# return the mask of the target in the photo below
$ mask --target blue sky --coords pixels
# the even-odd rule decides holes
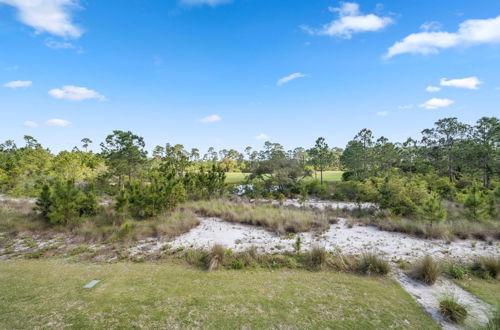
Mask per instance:
[[[265,140],[282,143],[285,147],[310,146],[318,136],[324,136],[329,144],[342,147],[362,128],[368,127],[378,136],[383,135],[393,140],[402,140],[410,136],[419,137],[421,129],[431,127],[438,118],[454,116],[469,124],[483,116],[498,116],[500,112],[500,2],[491,0],[461,1],[400,0],[343,2],[316,0],[105,0],[0,0],[0,141],[12,138],[21,143],[23,135],[32,135],[54,151],[73,148],[85,136],[95,141],[94,149],[113,129],[130,130],[144,137],[150,150],[157,144],[182,143],[188,148],[243,148],[248,145],[259,148]]]

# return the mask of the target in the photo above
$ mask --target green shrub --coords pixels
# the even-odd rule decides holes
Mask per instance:
[[[449,266],[448,272],[451,277],[455,279],[459,279],[460,280],[464,278],[466,273],[466,268],[463,266],[459,264],[454,263]]]
[[[179,180],[163,178],[151,177],[148,185],[142,182],[135,182],[127,185],[125,189],[120,192],[116,199],[115,209],[120,212],[129,212],[134,218],[141,219],[156,216],[166,211],[173,209],[180,203],[186,200],[186,191],[184,186]]]
[[[434,284],[438,278],[441,272],[440,266],[430,255],[426,255],[414,265],[410,271],[410,275],[411,277],[424,283],[430,285]]]
[[[370,275],[385,275],[389,273],[390,269],[389,263],[385,260],[374,254],[364,254],[359,261],[357,269],[361,274]]]
[[[244,261],[238,258],[233,258],[228,262],[229,268],[234,269],[242,269],[246,266]]]
[[[42,217],[46,219],[52,224],[66,225],[73,224],[76,219],[85,216],[92,216],[96,214],[98,209],[98,203],[97,196],[94,194],[92,186],[85,189],[78,187],[73,180],[62,181],[57,180],[44,185],[36,203],[36,208]]]
[[[441,300],[439,304],[440,310],[444,318],[450,321],[455,323],[462,324],[465,320],[467,316],[467,310],[453,298],[446,298]]]
[[[294,249],[296,253],[300,253],[301,247],[301,235],[297,235],[296,238],[294,245]]]

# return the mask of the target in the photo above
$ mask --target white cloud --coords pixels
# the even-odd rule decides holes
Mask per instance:
[[[426,22],[421,25],[420,28],[421,30],[426,31],[433,31],[440,30],[442,27],[441,23],[440,23],[436,21],[429,21],[431,22]]]
[[[277,81],[277,85],[280,86],[287,83],[292,81],[296,79],[305,77],[308,76],[299,72],[298,72],[290,75],[286,76],[282,78]]]
[[[452,87],[469,89],[473,90],[477,90],[478,89],[478,85],[482,84],[483,82],[478,79],[477,77],[473,76],[474,77],[470,77],[458,79],[452,79],[442,78],[440,81],[440,85],[443,86],[447,86]]]
[[[219,115],[213,114],[214,115],[207,116],[201,119],[200,121],[206,123],[212,123],[220,121],[222,119]]]
[[[34,128],[38,127],[38,123],[37,123],[33,121],[27,120],[29,121],[25,121],[24,124],[27,127]]]
[[[377,115],[378,116],[385,117],[389,115],[389,112],[387,111],[381,111],[376,113]]]
[[[15,81],[12,81],[4,84],[4,87],[9,88],[13,88],[28,87],[32,85],[32,81],[24,81],[19,80]]]
[[[322,35],[335,36],[347,39],[351,38],[353,34],[357,33],[366,32],[378,31],[393,23],[393,20],[389,17],[383,17],[373,14],[363,15],[359,10],[359,4],[348,2],[340,2],[340,8],[328,8],[332,12],[338,12],[339,18],[329,23],[324,25],[319,29],[314,29],[307,26],[301,26],[305,31],[311,34]]]
[[[398,109],[403,110],[411,109],[415,107],[414,106],[413,104],[410,104],[406,105],[398,106]]]
[[[460,24],[457,32],[429,31],[414,33],[409,35],[389,48],[385,56],[387,58],[406,53],[421,54],[436,54],[442,49],[457,47],[467,47],[482,44],[487,44],[500,43],[500,15],[495,18],[467,20]]]
[[[427,92],[437,92],[441,90],[441,88],[436,86],[427,86],[426,89]]]
[[[269,139],[269,136],[267,134],[263,133],[260,134],[256,136],[255,135],[255,139],[260,140],[265,140]]]
[[[72,123],[68,121],[63,119],[51,119],[47,121],[46,120],[46,125],[50,126],[61,127],[65,127],[70,125]]]
[[[421,108],[430,109],[436,109],[451,106],[454,102],[454,101],[449,99],[443,98],[432,98],[420,105]]]
[[[232,0],[181,0],[181,3],[186,5],[195,6],[208,5],[214,7],[218,5],[225,4],[232,2]]]
[[[18,12],[18,18],[22,23],[34,28],[37,33],[47,33],[62,37],[76,38],[80,37],[83,31],[72,23],[71,16],[71,10],[79,7],[78,0],[0,0],[0,3],[6,4],[17,8]]]
[[[85,87],[80,87],[74,86],[68,85],[70,86],[65,86],[59,89],[60,88],[53,89],[48,92],[51,96],[57,99],[64,99],[72,101],[80,101],[88,99],[97,99],[103,101],[107,99],[104,96],[93,90],[89,89]]]
[[[58,41],[51,38],[47,38],[45,41],[45,45],[50,48],[53,49],[75,49],[76,47],[75,45],[70,42],[66,41]]]

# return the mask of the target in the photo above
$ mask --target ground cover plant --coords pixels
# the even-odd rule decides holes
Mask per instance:
[[[410,326],[415,328],[438,329],[436,324],[398,284],[389,278],[365,277],[348,274],[299,270],[281,271],[257,270],[245,271],[223,270],[208,272],[174,264],[161,265],[150,263],[131,264],[127,263],[102,264],[69,263],[60,260],[40,261],[18,261],[0,262],[0,324],[8,328],[45,327],[105,328],[132,327],[158,328],[163,327],[191,327],[220,328],[237,327],[244,324],[252,328],[289,327],[314,328],[389,328],[404,329]],[[84,285],[94,279],[102,280],[92,289],[83,289]]]

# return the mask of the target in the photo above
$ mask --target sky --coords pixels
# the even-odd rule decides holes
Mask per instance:
[[[500,116],[500,0],[398,0],[346,2],[315,0],[0,0],[0,142],[12,138],[21,145],[24,134],[33,136],[55,152],[81,145],[80,140],[86,136],[94,141],[93,149],[99,150],[99,143],[114,130],[130,130],[144,138],[150,151],[156,145],[181,143],[187,148],[228,148],[261,147],[265,140],[282,143],[287,149],[312,146],[316,137],[323,136],[331,146],[343,147],[360,129],[369,128],[376,135],[400,142],[410,136],[420,139],[420,132],[442,117],[456,117],[471,125],[481,116]]]

